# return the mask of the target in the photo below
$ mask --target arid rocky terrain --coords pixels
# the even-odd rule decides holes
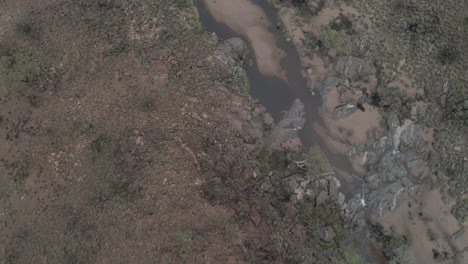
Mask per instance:
[[[0,0],[0,263],[384,263],[468,263],[467,213],[468,209],[468,88],[468,5],[467,1],[377,0],[137,0]]]

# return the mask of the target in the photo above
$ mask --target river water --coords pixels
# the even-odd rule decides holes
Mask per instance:
[[[247,66],[246,71],[250,86],[251,97],[258,100],[277,121],[281,116],[282,112],[288,110],[294,99],[298,98],[305,104],[306,123],[300,134],[301,139],[305,148],[318,145],[328,160],[339,178],[347,183],[342,185],[341,191],[346,194],[351,195],[359,185],[349,181],[351,174],[359,175],[360,173],[355,170],[343,151],[339,151],[331,146],[323,117],[320,113],[321,105],[321,99],[317,92],[314,96],[310,91],[302,74],[301,62],[297,51],[294,45],[286,40],[281,23],[272,7],[264,0],[197,0],[196,3],[202,24],[207,32],[215,32],[220,39],[226,39],[234,37],[241,37],[246,41],[253,55],[252,64]]]

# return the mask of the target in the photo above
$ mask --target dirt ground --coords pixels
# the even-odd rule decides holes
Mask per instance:
[[[235,95],[220,87],[225,85],[223,72],[206,62],[206,58],[215,47],[211,37],[199,29],[191,4],[181,0],[175,1],[71,0],[0,0],[0,54],[23,54],[34,67],[25,77],[1,87],[0,112],[0,263],[270,263],[273,247],[267,228],[257,211],[242,202],[242,195],[227,192],[212,184],[220,174],[224,180],[247,176],[249,153],[241,153],[242,147],[228,125],[229,104],[224,104]]]
[[[458,252],[461,256],[459,262],[465,264],[468,260],[468,253],[464,252],[464,248],[468,243],[468,235],[461,232],[457,239],[452,239],[453,234],[461,229],[459,223],[450,212],[450,208],[454,202],[444,202],[441,194],[439,190],[425,191],[419,200],[413,199],[408,199],[408,201],[400,206],[394,211],[383,217],[379,220],[387,230],[391,230],[404,235],[410,238],[412,242],[409,247],[410,251],[410,258],[413,263],[454,263],[449,259],[454,252]]]

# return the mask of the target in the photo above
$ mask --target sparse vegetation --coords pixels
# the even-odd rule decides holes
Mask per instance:
[[[438,238],[438,237],[434,232],[433,230],[429,228],[427,231],[427,234],[430,240],[432,241],[436,241]]]
[[[410,250],[406,247],[402,247],[397,250],[397,256],[391,259],[389,263],[392,264],[413,264],[412,258],[410,254]]]
[[[20,36],[35,37],[37,32],[36,31],[33,24],[33,20],[30,18],[23,17],[16,23],[15,27],[16,33]]]
[[[306,167],[309,174],[313,175],[325,172],[329,172],[330,171],[330,167],[327,160],[326,159],[318,146],[313,146],[306,152],[302,154],[302,159],[305,160]]]
[[[31,59],[28,55],[21,53],[15,53],[7,55],[2,55],[0,58],[0,91],[10,88],[14,88],[22,82],[28,81],[33,75],[35,71],[35,67]]]
[[[445,64],[451,64],[455,62],[460,56],[460,51],[455,47],[444,47],[446,48],[442,48],[439,54],[439,58],[442,63]]]
[[[27,250],[27,246],[32,240],[32,235],[29,230],[24,228],[20,228],[13,233],[9,239],[8,243],[5,247],[5,256],[0,259],[5,263],[19,263],[22,261],[21,256],[23,250]]]
[[[384,247],[384,253],[386,257],[390,259],[390,264],[412,264],[410,252],[408,246],[409,242],[407,238],[398,234],[394,233],[389,238]]]
[[[21,161],[17,166],[16,172],[13,179],[14,180],[16,184],[20,185],[29,175],[29,163],[26,161]]]
[[[453,206],[452,212],[458,220],[459,222],[463,223],[467,221],[468,219],[468,199],[464,199],[459,201],[458,201],[454,207]]]
[[[345,261],[349,264],[370,264],[364,258],[355,251],[349,247],[345,249],[343,253]]]
[[[193,246],[193,232],[189,229],[185,229],[183,230],[179,230],[176,234],[176,239],[178,247],[178,255],[182,261],[186,261],[190,256],[192,254]]]
[[[8,263],[33,263],[44,260],[50,263],[95,263],[97,255],[112,262],[163,263],[166,259],[180,262],[205,253],[193,245],[195,230],[172,233],[181,224],[180,220],[206,224],[209,232],[202,235],[222,242],[218,251],[203,255],[209,259],[224,259],[230,250],[217,223],[231,217],[221,210],[212,211],[205,198],[199,196],[200,183],[211,177],[210,171],[223,166],[226,145],[236,147],[231,164],[224,163],[229,180],[239,181],[243,166],[237,173],[241,145],[233,143],[226,115],[226,101],[207,93],[221,86],[229,88],[225,96],[240,95],[231,86],[241,83],[241,69],[233,69],[231,83],[224,77],[227,71],[205,62],[216,46],[209,34],[202,31],[192,1],[88,1],[46,1],[39,4],[7,0],[2,6],[2,41],[0,47],[0,130],[2,147],[0,151],[1,193],[3,227],[0,242],[6,246],[0,257]],[[27,12],[31,7],[35,10],[29,19],[3,19]],[[28,225],[27,236],[15,236],[24,224]],[[40,107],[31,108],[30,97],[41,102]],[[199,103],[188,103],[188,96],[202,98]],[[238,259],[244,253],[233,252]],[[209,163],[214,156],[217,164]],[[40,28],[40,38],[35,38]],[[171,205],[162,209],[161,204]],[[191,177],[198,182],[194,186]],[[35,206],[23,206],[29,202]]]
[[[314,243],[318,243],[326,247],[330,247],[334,248],[339,246],[340,241],[342,241],[344,234],[344,217],[339,213],[339,205],[334,201],[329,201],[316,207],[311,199],[301,203],[299,207],[299,220],[304,226],[309,237]],[[332,241],[326,242],[321,238],[319,233],[321,229],[326,227],[331,227],[336,234]]]
[[[248,96],[249,86],[248,80],[245,71],[243,67],[239,66],[234,66],[229,72],[228,77],[227,75],[226,80],[229,84],[237,86],[240,88],[244,95],[244,96]]]

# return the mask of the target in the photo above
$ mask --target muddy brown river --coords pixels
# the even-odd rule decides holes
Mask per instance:
[[[343,193],[350,195],[356,190],[361,182],[352,181],[351,174],[362,176],[360,171],[355,170],[352,164],[345,155],[343,148],[337,147],[329,138],[323,117],[320,113],[321,105],[320,95],[312,95],[302,74],[301,62],[297,51],[293,44],[287,41],[283,31],[282,24],[267,1],[255,0],[197,0],[196,2],[202,24],[207,32],[214,32],[221,39],[226,39],[234,37],[241,37],[247,42],[252,54],[252,64],[247,66],[246,71],[250,86],[251,96],[263,104],[276,121],[280,118],[282,112],[288,110],[294,99],[298,98],[305,104],[306,123],[300,134],[301,139],[305,148],[318,145],[330,163],[340,180],[345,181],[341,188]]]

